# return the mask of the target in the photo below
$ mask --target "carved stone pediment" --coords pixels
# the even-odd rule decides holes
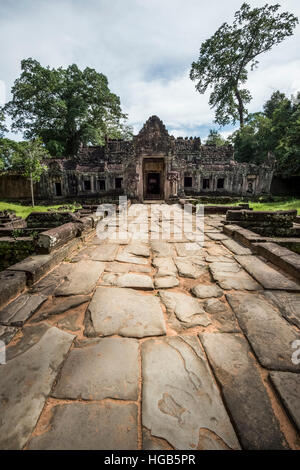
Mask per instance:
[[[134,143],[137,151],[142,152],[146,152],[157,153],[162,152],[167,153],[171,146],[171,139],[162,121],[156,116],[151,116],[144,125],[140,132],[134,139]]]

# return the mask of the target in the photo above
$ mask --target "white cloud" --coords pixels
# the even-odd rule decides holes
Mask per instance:
[[[201,42],[212,35],[224,21],[231,22],[235,11],[241,6],[241,0],[187,0],[101,0],[8,0],[0,3],[1,80],[5,81],[7,92],[20,72],[20,62],[23,58],[32,57],[51,67],[66,66],[74,61],[81,68],[89,66],[107,75],[112,91],[118,94],[136,132],[140,129],[144,121],[152,114],[158,115],[174,135],[189,136],[201,131],[203,136],[213,124],[213,112],[208,105],[208,94],[201,96],[195,91],[194,83],[190,81],[188,74],[192,61],[197,59]],[[300,26],[295,35],[261,58],[258,70],[249,74],[249,87],[254,98],[249,108],[251,112],[258,110],[274,90],[279,89],[289,95],[300,88],[300,62],[298,58],[298,48],[300,36]],[[300,16],[300,0],[286,0],[282,2],[282,8]],[[247,0],[254,6],[264,5],[267,0]],[[268,0],[268,3],[277,3],[277,0]]]

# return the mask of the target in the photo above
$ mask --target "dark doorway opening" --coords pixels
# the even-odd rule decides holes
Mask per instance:
[[[88,180],[84,180],[84,190],[87,191],[91,191],[91,183],[90,179]]]
[[[104,191],[106,188],[105,180],[98,180],[98,190],[100,191]]]
[[[184,178],[184,187],[192,187],[192,177],[187,176],[185,177]]]
[[[56,182],[55,185],[55,195],[58,196],[62,196],[62,191],[61,184],[60,182]]]
[[[117,189],[121,189],[123,185],[123,178],[119,177],[115,178],[115,188]]]
[[[156,196],[160,195],[160,173],[148,173],[147,176],[147,195],[149,196],[154,195],[152,196]]]
[[[209,189],[210,185],[210,180],[208,179],[203,179],[203,189]]]
[[[217,189],[223,189],[224,187],[224,178],[219,178],[217,181]]]

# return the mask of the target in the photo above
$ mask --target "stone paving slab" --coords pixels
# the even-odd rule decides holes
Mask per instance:
[[[60,366],[73,341],[74,336],[64,332],[55,327],[46,329],[38,341],[23,353],[10,360],[5,364],[0,366],[1,370],[0,391],[1,413],[0,440],[0,449],[11,450],[22,449],[33,431],[44,405],[47,396],[50,392]]]
[[[13,301],[0,311],[0,324],[16,326],[22,326],[37,310],[47,299],[47,296],[43,295],[37,295],[23,294]]]
[[[194,298],[183,293],[175,292],[163,291],[159,291],[160,296],[167,309],[167,311],[170,315],[174,314],[181,323],[182,327],[188,328],[199,325],[203,326],[207,326],[212,323],[209,318],[206,314],[198,300]]]
[[[105,263],[101,262],[86,260],[82,260],[78,262],[62,265],[62,274],[64,279],[61,285],[57,287],[54,293],[55,296],[86,295],[92,292],[105,268]]]
[[[252,253],[250,249],[245,247],[241,244],[232,239],[228,239],[226,240],[222,240],[222,244],[232,252],[237,255],[251,255]]]
[[[111,273],[109,274],[105,274],[102,279],[102,285],[109,285],[118,287],[131,288],[137,289],[150,290],[154,289],[153,281],[152,281],[151,277],[143,274],[128,273],[122,274],[115,274]]]
[[[271,372],[269,375],[271,380],[285,407],[291,417],[297,428],[300,434],[300,375],[298,374],[287,372]]]
[[[116,258],[116,261],[120,262],[133,264],[144,265],[148,264],[148,260],[147,259],[143,257],[139,257],[132,254],[123,250],[121,253],[120,252]]]
[[[73,260],[89,259],[92,260],[105,262],[114,261],[119,248],[118,245],[110,244],[102,244],[98,246],[91,246],[83,250],[74,257]]]
[[[152,435],[166,440],[173,448],[181,450],[194,450],[198,448],[203,448],[203,440],[208,448],[219,449],[229,448],[238,449],[239,444],[224,406],[219,392],[211,373],[204,355],[196,338],[187,335],[145,341],[142,346],[142,363],[143,385],[142,416],[143,425],[150,431]]]
[[[176,243],[175,245],[177,253],[179,257],[192,256],[196,255],[198,256],[202,256],[202,259],[204,259],[204,250],[202,249],[198,243],[193,243],[189,242],[191,243]]]
[[[151,249],[156,257],[171,257],[175,255],[173,244],[168,243],[164,241],[160,241],[152,240],[150,244],[151,248]]]
[[[232,255],[220,256],[213,256],[207,255],[206,254],[205,259],[208,263],[219,262],[230,262],[234,261],[233,257]]]
[[[166,257],[155,257],[152,262],[153,266],[157,268],[157,272],[155,275],[155,277],[173,276],[177,274],[177,269],[172,258]]]
[[[183,277],[188,278],[196,279],[207,272],[207,267],[204,261],[202,265],[202,267],[199,263],[199,261],[195,263],[189,258],[191,257],[178,257],[174,259],[174,261],[178,270],[179,275]]]
[[[55,406],[49,431],[39,436],[32,437],[29,447],[30,450],[137,450],[137,406],[134,404],[124,404],[120,402],[110,402],[103,404],[93,404],[75,403],[59,405]]]
[[[264,296],[272,301],[279,309],[282,315],[291,323],[295,325],[300,329],[300,294],[281,291],[274,292],[270,291],[265,291]]]
[[[162,310],[158,298],[152,295],[146,295],[130,289],[122,288],[98,287],[96,290],[88,309],[92,326],[94,333],[103,336],[109,336],[115,334],[122,336],[135,337],[139,338],[148,336],[163,335],[166,333],[166,328]]]
[[[297,283],[289,279],[289,278],[277,271],[266,263],[255,256],[235,256],[236,260],[266,289],[284,290],[295,291],[300,291],[300,284]]]
[[[133,243],[135,244],[128,245],[125,250],[127,252],[132,254],[132,255],[144,257],[146,258],[150,256],[150,250],[148,245],[139,243]]]
[[[166,288],[170,288],[177,287],[179,284],[179,280],[174,276],[166,276],[164,277],[159,277],[155,278],[154,283],[156,289]]]
[[[289,371],[300,371],[300,365],[293,364],[292,359],[292,355],[293,351],[292,344],[295,340],[300,340],[300,333],[295,330],[279,313],[274,306],[263,297],[258,294],[239,293],[237,294],[226,294],[227,299],[238,319],[240,325],[247,337],[260,363],[267,369]]]
[[[149,273],[151,272],[151,268],[150,266],[134,264],[127,263],[121,262],[110,262],[112,263],[107,263],[105,268],[105,272],[121,273],[134,272]]]
[[[211,242],[205,249],[209,256],[214,256],[218,257],[223,256],[232,256],[230,252],[222,245]]]
[[[236,318],[232,311],[228,307],[225,302],[223,302],[218,299],[214,298],[210,298],[203,303],[203,307],[205,311],[213,316],[213,320],[217,321],[219,325],[218,330],[222,332],[232,333],[233,332],[240,332]]]
[[[253,450],[273,450],[286,449],[288,446],[280,428],[269,398],[254,360],[251,356],[246,340],[237,335],[220,333],[203,333],[199,335],[213,369],[222,388],[222,392],[244,449]]]
[[[54,315],[58,315],[68,311],[69,310],[77,307],[89,301],[90,297],[86,295],[79,295],[81,296],[74,295],[76,296],[64,297],[60,297],[52,298],[50,304],[46,308],[42,308],[41,312],[37,314],[33,320],[35,322],[41,321],[46,319]]]
[[[215,281],[217,281],[221,288],[227,290],[233,290],[231,289],[240,290],[258,290],[262,289],[260,285],[245,271],[235,262],[228,263],[218,262],[213,262],[208,266]]]
[[[73,349],[70,353],[63,367],[60,378],[54,390],[53,396],[57,398],[72,399],[101,400],[105,398],[109,398],[125,400],[137,400],[138,396],[139,365],[138,358],[138,341],[133,339],[113,337],[100,339],[90,345],[80,348]]]
[[[3,341],[7,346],[12,339],[19,330],[15,327],[5,326],[0,325],[0,341]]]
[[[222,233],[218,232],[220,233],[207,232],[207,237],[208,235],[209,239],[217,241],[221,241],[229,239],[228,238],[228,237]]]
[[[223,295],[223,291],[218,286],[214,284],[210,285],[198,284],[191,289],[191,292],[198,298],[203,299],[215,297],[222,297]]]

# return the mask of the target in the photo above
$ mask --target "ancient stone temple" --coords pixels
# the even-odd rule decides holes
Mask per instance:
[[[130,198],[137,201],[152,200],[168,200],[189,195],[237,195],[249,196],[269,193],[274,169],[274,160],[270,157],[266,163],[260,166],[235,162],[233,146],[218,147],[211,145],[202,145],[200,138],[176,138],[170,135],[161,120],[156,116],[151,116],[136,137],[131,141],[107,139],[104,146],[96,146],[82,147],[74,158],[62,159],[52,159],[48,164],[49,170],[36,189],[40,198],[86,198],[110,196],[125,194]]]

